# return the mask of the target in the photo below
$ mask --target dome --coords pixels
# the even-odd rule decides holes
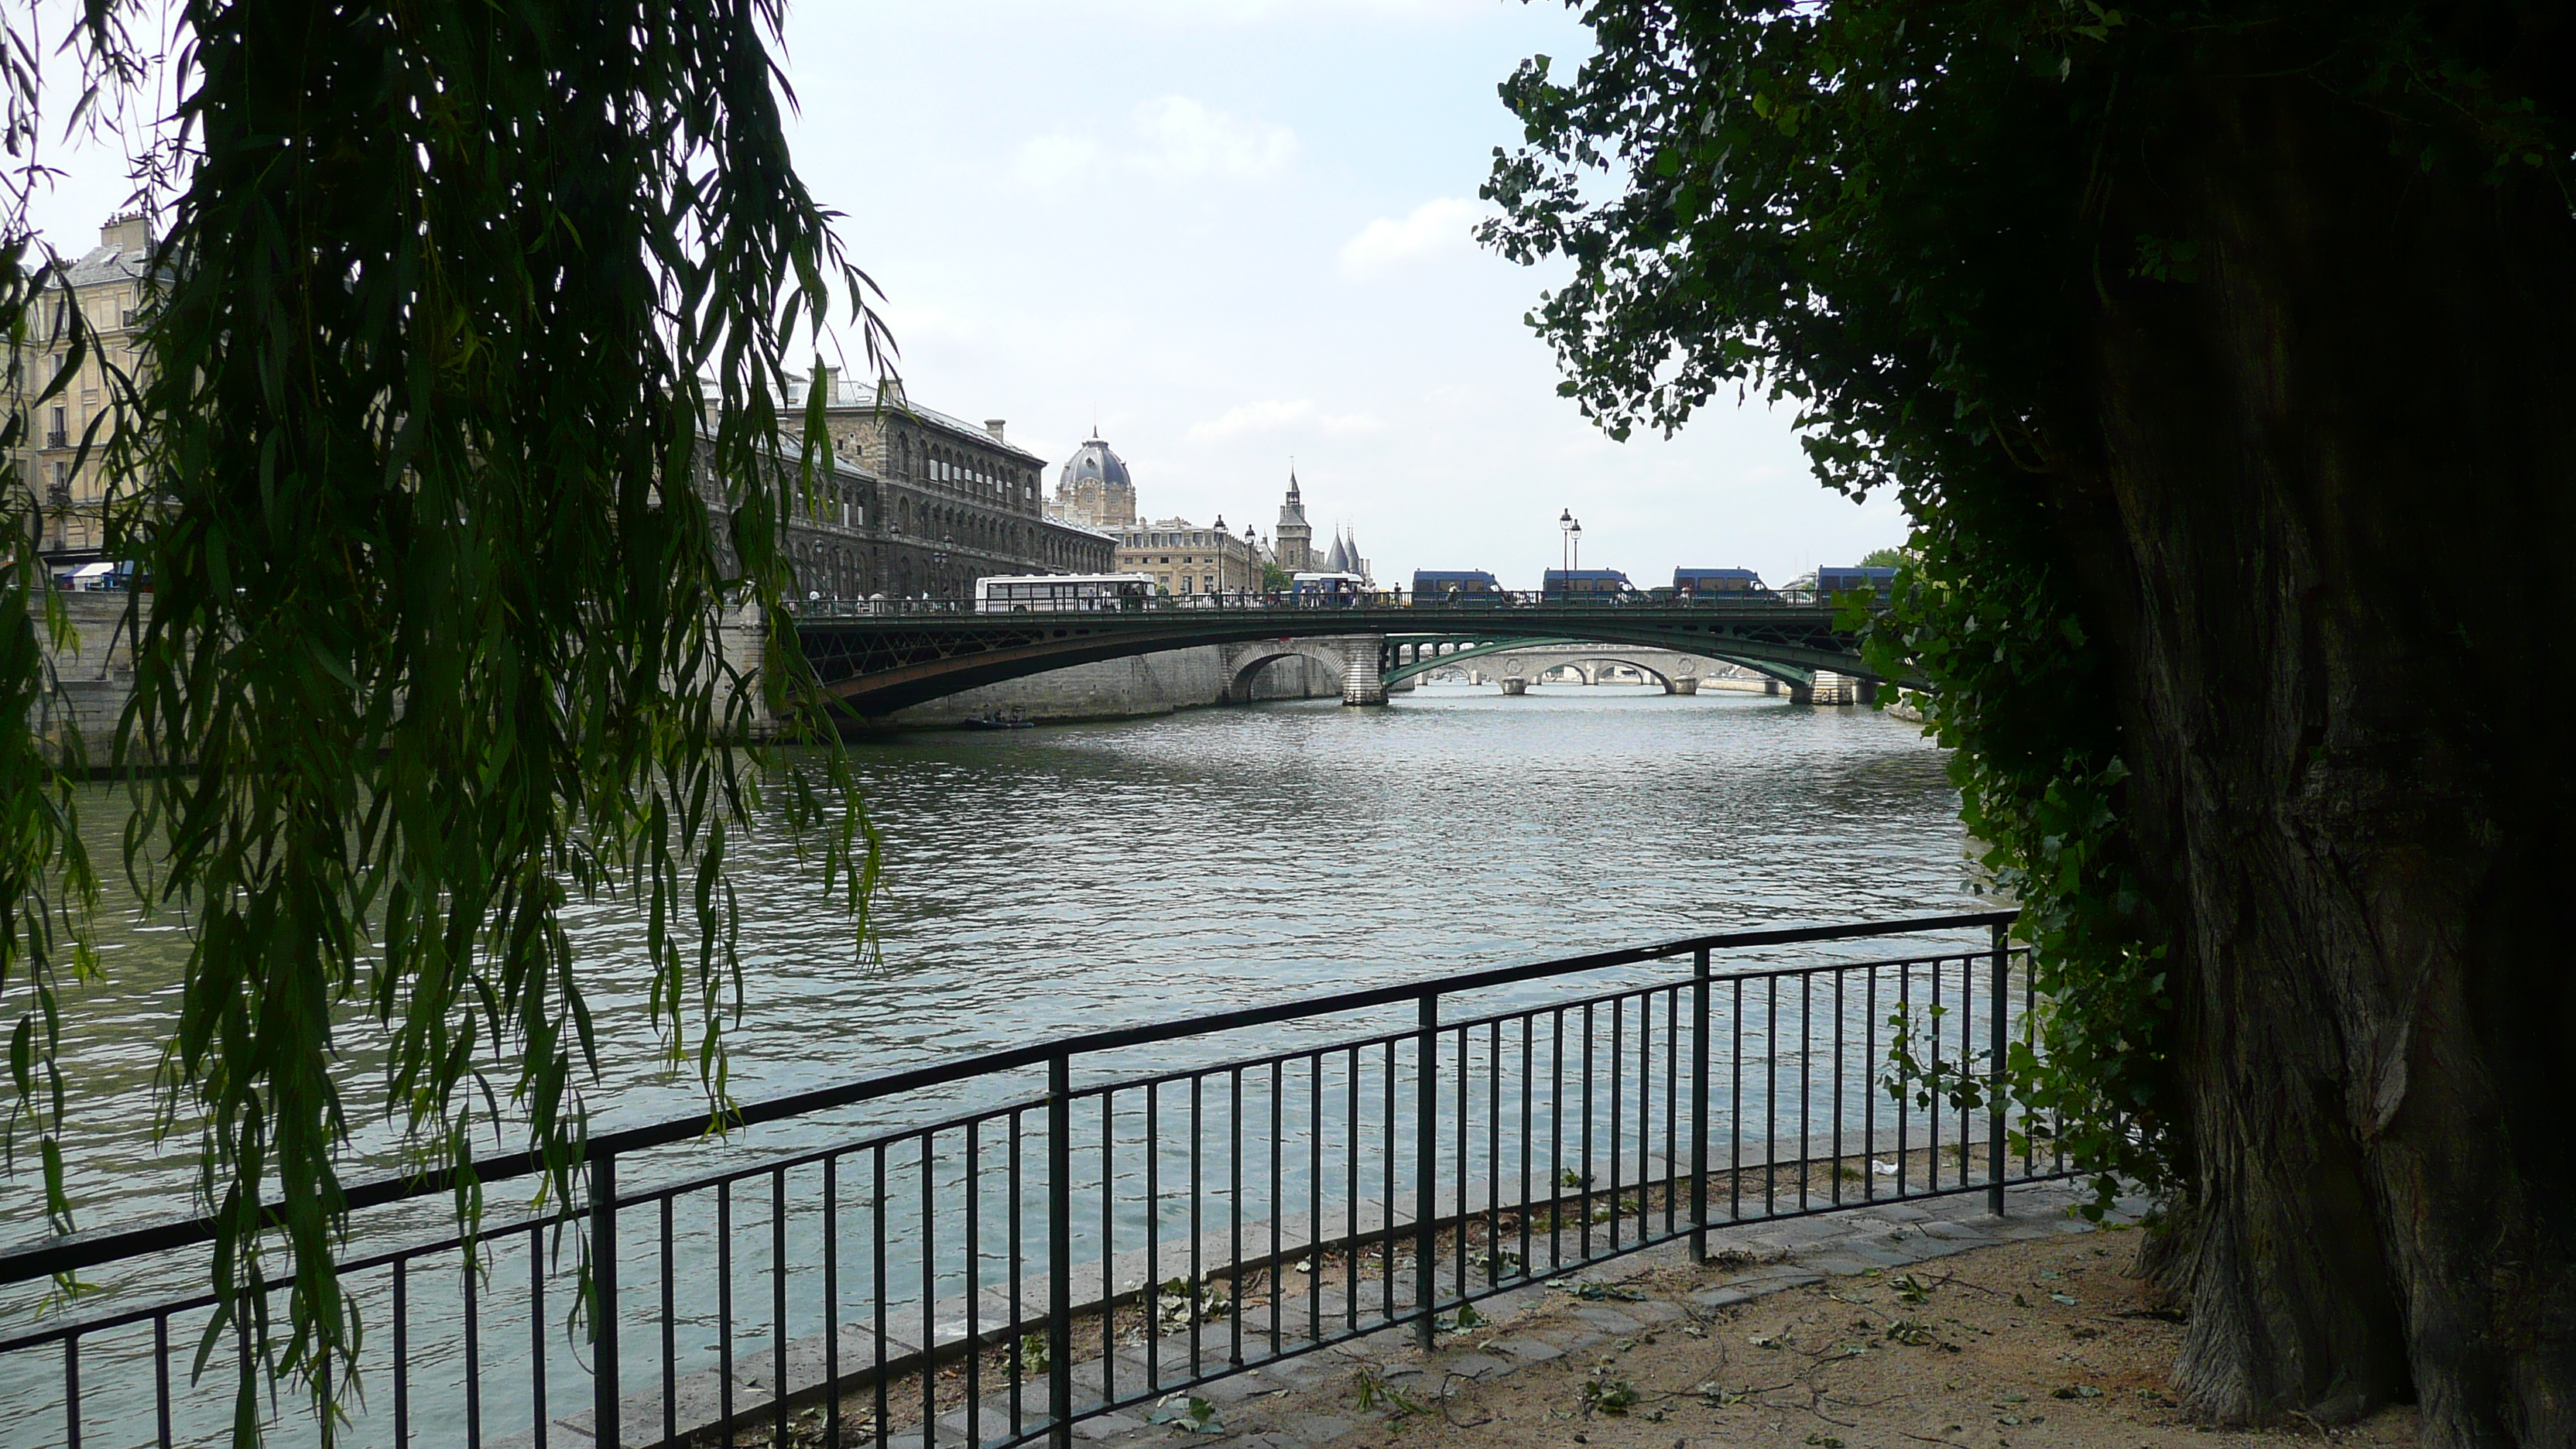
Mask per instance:
[[[1126,464],[1105,442],[1095,436],[1083,444],[1063,466],[1059,486],[1060,491],[1069,490],[1081,482],[1092,479],[1118,488],[1133,488]]]

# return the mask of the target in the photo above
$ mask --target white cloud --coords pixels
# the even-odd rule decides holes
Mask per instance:
[[[1265,122],[1232,117],[1184,96],[1168,95],[1138,105],[1133,120],[1146,145],[1132,160],[1142,169],[1176,177],[1217,176],[1256,179],[1284,168],[1297,155],[1298,143],[1292,130]]]
[[[1080,180],[1099,164],[1101,148],[1098,142],[1085,138],[1049,134],[1032,139],[1022,145],[1014,167],[1015,174],[1023,182],[1040,186],[1056,186]]]
[[[1227,115],[1186,96],[1166,95],[1137,105],[1130,115],[1131,142],[1113,152],[1094,139],[1061,134],[1041,135],[1022,144],[1013,171],[1024,184],[1053,188],[1084,182],[1109,169],[1182,181],[1207,177],[1241,180],[1259,179],[1279,172],[1294,160],[1300,148],[1293,130],[1267,122]]]
[[[1465,199],[1443,197],[1424,202],[1401,220],[1382,217],[1373,220],[1340,249],[1340,265],[1346,274],[1357,276],[1374,275],[1401,264],[1454,251],[1466,251],[1472,246],[1472,228],[1486,213],[1478,203]]]
[[[1332,436],[1344,436],[1375,431],[1383,425],[1367,414],[1323,415],[1310,399],[1280,400],[1273,399],[1236,406],[1217,418],[1198,423],[1189,428],[1189,438],[1199,441],[1223,440],[1253,434],[1295,429]]]

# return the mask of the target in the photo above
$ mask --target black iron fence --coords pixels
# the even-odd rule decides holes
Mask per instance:
[[[1838,927],[1732,933],[1075,1037],[746,1106],[737,1138],[800,1130],[795,1149],[709,1148],[701,1118],[608,1133],[591,1141],[585,1208],[370,1249],[446,1203],[442,1180],[372,1183],[353,1192],[361,1236],[342,1274],[368,1328],[349,1376],[345,1444],[1065,1444],[1077,1420],[1109,1413],[1188,1415],[1193,1388],[1234,1370],[1401,1325],[1430,1338],[1474,1321],[1473,1303],[1655,1243],[1863,1202],[1985,1190],[2063,1174],[2044,1125],[1990,1113],[1929,1085],[1996,1071],[2036,1003],[2005,912]],[[50,1242],[0,1255],[0,1292],[76,1273],[101,1289],[0,1333],[0,1443],[70,1445],[220,1442],[243,1415],[281,1442],[320,1434],[290,1400],[235,1398],[249,1330],[209,1338],[202,1220]],[[1851,960],[1878,939],[1966,933],[1971,942]],[[1729,954],[1796,950],[1829,958],[1724,972]],[[487,1185],[527,1178],[536,1164],[514,1156],[477,1165]],[[1122,1075],[1136,1058],[1188,1064]],[[1249,1031],[1266,1050],[1225,1055]]]

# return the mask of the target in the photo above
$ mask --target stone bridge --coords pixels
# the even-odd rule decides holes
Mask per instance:
[[[1506,695],[1519,695],[1556,669],[1572,669],[1586,685],[1597,684],[1606,667],[1625,664],[1661,684],[1666,694],[1693,695],[1706,685],[1788,695],[1796,703],[1869,703],[1875,701],[1877,682],[1823,669],[1803,669],[1772,663],[1736,661],[1713,655],[1577,640],[1395,640],[1389,641],[1382,676],[1386,689],[1401,690],[1441,670],[1465,672],[1472,684],[1497,683]]]

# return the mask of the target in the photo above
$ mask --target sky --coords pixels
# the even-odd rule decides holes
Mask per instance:
[[[1855,505],[1812,480],[1784,413],[1719,401],[1676,436],[1609,441],[1556,392],[1556,360],[1521,319],[1563,269],[1516,267],[1471,241],[1491,152],[1518,137],[1495,89],[1523,57],[1544,53],[1567,67],[1588,51],[1588,34],[1562,7],[1510,0],[807,0],[789,10],[785,64],[800,105],[790,135],[798,168],[883,296],[910,397],[958,417],[1007,419],[1010,441],[1058,464],[1096,429],[1130,465],[1143,514],[1273,530],[1292,459],[1318,539],[1348,524],[1384,583],[1421,568],[1484,568],[1523,588],[1562,559],[1562,512],[1582,522],[1581,565],[1622,569],[1642,586],[1669,582],[1673,567],[1753,567],[1773,582],[1904,540],[1905,521],[1892,499]],[[36,208],[49,239],[76,250],[126,192],[121,158],[96,148],[55,153],[69,174]]]

